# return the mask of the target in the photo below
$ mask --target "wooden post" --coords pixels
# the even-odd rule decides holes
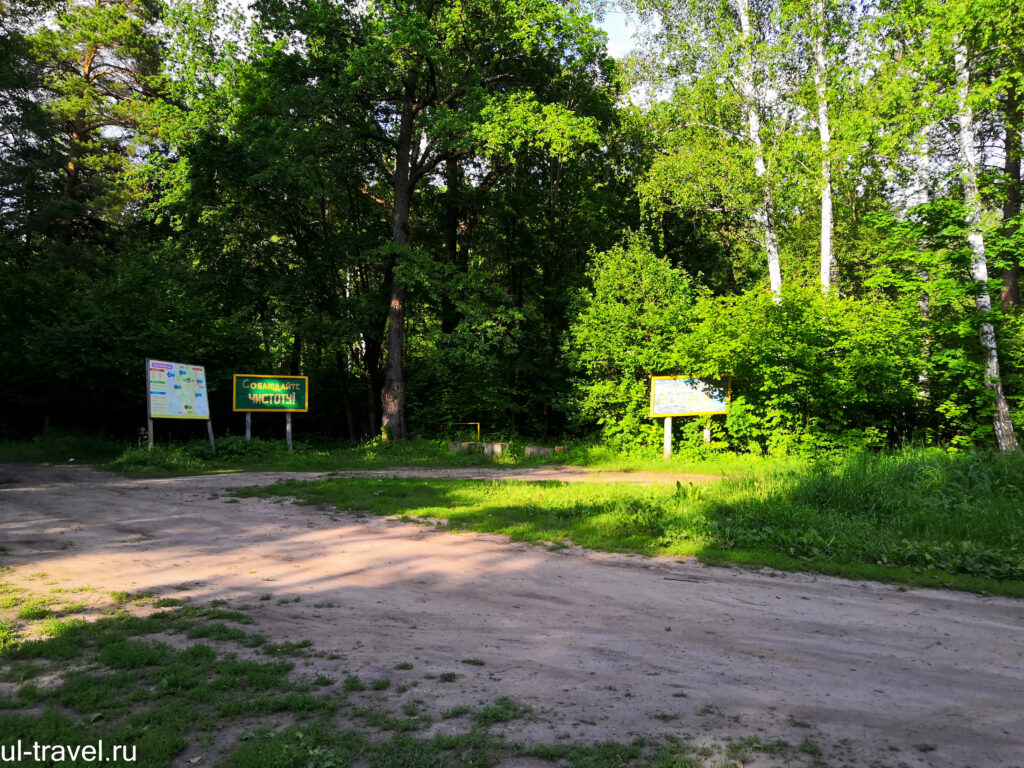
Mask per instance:
[[[711,441],[711,424],[710,419],[704,424],[703,437],[705,445],[710,445]]]
[[[154,445],[153,424],[153,419],[148,417],[147,422],[148,446],[148,450],[151,451]],[[147,384],[148,387],[148,381]]]
[[[670,460],[672,451],[672,417],[669,416],[664,418],[664,437],[663,456],[665,460]]]
[[[286,436],[287,448],[288,452],[292,452],[292,415],[289,411],[286,415]]]
[[[215,457],[217,454],[212,426],[212,418],[207,420],[208,435],[212,453]]]
[[[245,417],[245,438],[247,442],[251,440],[251,412],[246,412]]]

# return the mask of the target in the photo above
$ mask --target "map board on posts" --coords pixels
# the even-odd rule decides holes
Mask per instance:
[[[650,417],[695,416],[727,414],[731,393],[731,376],[725,376],[706,378],[687,376],[652,376]]]
[[[233,374],[233,411],[268,412],[308,412],[308,376],[294,376],[247,374]]]
[[[206,377],[204,367],[192,364],[171,362],[147,359],[147,404],[150,418],[169,418],[210,420],[210,411]]]

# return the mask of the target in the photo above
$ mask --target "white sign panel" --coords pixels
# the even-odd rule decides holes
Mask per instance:
[[[147,393],[149,418],[210,419],[210,410],[204,366],[147,359]]]
[[[654,376],[651,385],[651,402],[650,417],[726,414],[728,410],[731,391],[731,376],[708,378],[673,376]]]

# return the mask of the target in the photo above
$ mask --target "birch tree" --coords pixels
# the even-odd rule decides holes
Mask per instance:
[[[785,84],[776,77],[778,49],[773,47],[776,32],[773,4],[752,4],[750,0],[723,0],[712,4],[649,2],[641,7],[659,18],[662,30],[647,56],[645,76],[663,89],[667,84],[673,91],[673,113],[666,128],[672,135],[666,155],[658,160],[644,189],[649,203],[659,199],[670,205],[721,210],[726,218],[748,218],[754,222],[757,243],[763,251],[771,294],[777,298],[783,285],[779,240],[776,153],[779,134],[789,118]]]
[[[985,383],[994,396],[995,406],[993,425],[996,446],[1003,451],[1014,450],[1017,445],[1008,405],[1001,379],[995,328],[991,319],[992,303],[988,283],[989,278],[983,227],[983,209],[978,180],[979,164],[977,153],[974,113],[970,100],[971,90],[971,63],[968,47],[961,34],[954,34],[953,39],[956,86],[956,111],[957,133],[967,212],[968,240],[972,255],[971,275],[978,288],[975,305],[982,320],[979,330],[981,344],[986,356]]]
[[[835,264],[835,258],[832,245],[833,229],[831,162],[830,154],[831,144],[831,137],[826,77],[828,68],[825,55],[827,26],[824,0],[813,0],[812,32],[813,66],[813,77],[817,101],[817,123],[821,155],[820,165],[821,173],[821,187],[820,282],[823,291],[827,292],[831,289]]]
[[[751,24],[749,0],[732,0],[739,22],[738,46],[739,50],[739,85],[744,101],[748,135],[753,151],[753,160],[757,178],[764,182],[768,174],[761,134],[761,121],[758,109],[758,97],[754,73],[754,36]],[[769,274],[769,283],[772,294],[777,298],[781,292],[782,282],[777,233],[773,216],[773,196],[770,184],[763,184],[763,199],[757,215],[764,234],[764,242]]]
[[[984,359],[984,385],[990,394],[994,408],[992,424],[995,443],[1000,450],[1011,450],[1017,446],[1000,370],[1000,361],[989,279],[989,257],[986,239],[994,219],[991,196],[987,198],[981,184],[986,173],[981,153],[986,135],[991,135],[1000,93],[1006,89],[997,67],[994,71],[992,52],[998,49],[998,14],[977,0],[950,3],[928,2],[897,5],[889,10],[892,28],[909,42],[891,69],[884,69],[882,83],[893,82],[894,75],[908,82],[893,123],[901,141],[910,185],[909,201],[917,207],[928,201],[927,191],[934,187],[948,200],[958,198],[963,210],[964,240],[970,253],[969,277],[972,284],[979,342]],[[928,312],[929,305],[922,302],[922,310]]]

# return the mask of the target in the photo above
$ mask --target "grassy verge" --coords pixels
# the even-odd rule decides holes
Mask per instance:
[[[130,445],[105,436],[51,429],[32,439],[0,440],[0,462],[22,462],[55,464],[78,463],[96,464],[111,471],[138,476],[172,476],[239,471],[315,471],[375,469],[403,466],[447,468],[485,466],[526,467],[564,464],[602,470],[699,473],[722,475],[761,475],[770,467],[804,465],[805,459],[768,458],[712,452],[705,456],[677,455],[666,463],[655,449],[648,454],[625,454],[588,442],[567,442],[557,454],[527,457],[524,450],[532,441],[512,440],[503,456],[485,456],[481,450],[452,453],[447,439],[418,438],[399,443],[376,440],[358,444],[323,441],[311,442],[295,441],[293,453],[287,451],[284,441],[228,435],[217,438],[218,456],[213,456],[205,439],[157,444],[151,452],[139,444]]]
[[[217,439],[218,456],[212,456],[205,441],[195,441],[182,445],[157,446],[151,451],[141,448],[130,448],[103,465],[105,469],[134,476],[168,476],[237,471],[315,471],[377,469],[400,466],[445,468],[488,466],[513,468],[553,465],[583,466],[595,469],[634,472],[642,471],[704,473],[720,475],[763,474],[768,467],[795,466],[805,462],[794,459],[764,459],[750,456],[718,455],[703,458],[677,456],[667,463],[659,457],[622,455],[603,447],[590,444],[567,445],[563,452],[546,456],[525,457],[525,443],[513,443],[502,456],[485,456],[481,451],[451,452],[445,440],[416,439],[400,443],[371,442],[357,445],[317,445],[297,443],[292,453],[287,452],[283,442],[254,439],[248,442],[236,435]]]
[[[271,643],[257,632],[244,604],[233,611],[221,600],[207,606],[180,605],[180,600],[113,592],[114,605],[98,620],[68,617],[65,599],[33,594],[0,581],[0,593],[6,597],[0,620],[0,745],[9,750],[17,744],[29,752],[20,759],[4,757],[5,765],[91,765],[102,742],[105,764],[165,768],[173,763],[244,768],[486,768],[526,756],[562,768],[734,768],[756,752],[779,757],[796,766],[817,766],[821,750],[751,735],[699,747],[678,738],[585,744],[562,741],[526,745],[507,739],[504,729],[534,715],[529,707],[503,696],[490,704],[444,709],[444,699],[423,685],[430,678],[403,661],[394,665],[396,680],[363,681],[336,655],[319,653],[307,643]],[[25,606],[45,600],[51,614],[45,619],[19,620]],[[431,728],[433,711],[444,728]],[[37,759],[35,744],[50,750]]]
[[[342,509],[443,520],[449,528],[506,534],[516,540],[547,542],[556,547],[568,542],[599,550],[671,555],[697,555],[714,562],[719,560],[920,585],[948,587],[1024,597],[1024,454],[949,454],[936,450],[876,455],[863,454],[811,466],[778,468],[757,477],[730,479],[709,486],[641,487],[624,485],[453,481],[338,479],[307,483],[293,482],[239,492],[243,495],[292,495],[311,503],[330,503]]]
[[[125,443],[102,435],[56,430],[48,430],[34,438],[17,440],[9,439],[0,440],[0,462],[62,463],[102,463],[114,460],[126,450]]]

